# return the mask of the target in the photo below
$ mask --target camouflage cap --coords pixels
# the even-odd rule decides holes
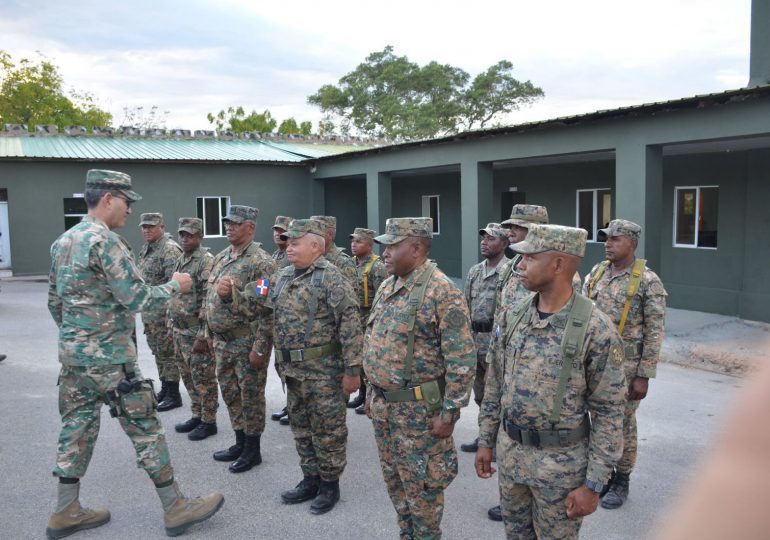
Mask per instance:
[[[284,231],[288,230],[288,228],[293,218],[286,216],[276,216],[274,226],[271,228],[274,230],[280,230]]]
[[[376,235],[376,231],[370,229],[364,228],[355,228],[353,234],[352,232],[349,236],[350,239],[363,240],[373,240]]]
[[[184,217],[179,219],[178,231],[181,232],[183,231],[192,234],[202,233],[203,229],[203,223],[201,219],[197,218],[188,217]]]
[[[321,222],[326,229],[336,229],[337,221],[336,217],[330,216],[315,215],[310,217],[310,219],[315,220]]]
[[[152,212],[150,213],[142,213],[140,217],[140,221],[139,226],[148,225],[153,226],[157,226],[164,225],[164,219],[162,213]]]
[[[608,226],[606,228],[598,230],[598,239],[602,241],[606,241],[606,238],[612,236],[619,236],[623,235],[638,240],[641,234],[642,230],[641,226],[628,220],[616,219],[609,222]]]
[[[256,223],[259,209],[253,207],[241,205],[231,205],[226,216],[221,219],[224,221],[231,221],[237,223],[242,223],[246,221],[250,221]]]
[[[486,235],[504,239],[508,239],[508,235],[506,231],[502,227],[499,223],[488,223],[486,227],[479,230],[479,235],[483,236]]]
[[[537,205],[521,204],[517,204],[513,206],[509,219],[502,222],[501,226],[506,226],[516,225],[524,227],[528,227],[532,223],[548,224],[549,221],[546,207]]]
[[[319,236],[323,237],[325,233],[325,227],[323,223],[315,219],[294,219],[290,224],[287,230],[279,237],[283,240],[287,240],[293,238],[299,238],[304,236],[309,233],[315,234]]]
[[[408,237],[415,237],[432,238],[433,222],[432,218],[428,217],[405,217],[401,218],[389,218],[386,222],[386,228],[384,234],[374,238],[374,241],[380,244],[394,244],[400,242]]]
[[[117,190],[124,194],[131,201],[138,201],[142,199],[140,195],[132,190],[131,179],[130,175],[122,172],[108,170],[92,169],[87,172],[85,189],[96,189]]]
[[[530,224],[524,241],[513,244],[511,248],[518,253],[527,254],[535,254],[547,251],[556,251],[580,257],[584,257],[587,236],[587,232],[583,229],[558,225],[538,224]]]

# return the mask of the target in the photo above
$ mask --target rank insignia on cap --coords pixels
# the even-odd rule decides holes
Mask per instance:
[[[269,284],[268,280],[264,279],[257,279],[255,286],[255,290],[258,295],[263,296],[267,296],[269,288]]]

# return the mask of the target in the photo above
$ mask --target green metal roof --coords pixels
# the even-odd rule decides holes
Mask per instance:
[[[86,160],[194,161],[288,162],[294,163],[350,150],[347,146],[326,144],[320,145],[309,143],[296,144],[284,141],[258,140],[176,139],[133,138],[113,137],[68,136],[0,136],[0,158],[28,158]]]

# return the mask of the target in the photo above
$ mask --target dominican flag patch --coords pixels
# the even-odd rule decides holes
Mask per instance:
[[[264,296],[268,294],[269,284],[268,280],[264,279],[257,279],[255,286],[255,290],[258,295]]]

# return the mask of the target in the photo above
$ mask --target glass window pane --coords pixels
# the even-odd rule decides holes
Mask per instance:
[[[698,246],[716,248],[717,244],[718,218],[718,187],[711,188],[701,188],[699,196]]]
[[[588,231],[588,240],[591,241],[595,240],[595,230],[593,224],[593,191],[578,191],[578,220],[577,227],[582,228]]]
[[[7,190],[6,188],[2,188],[1,190],[0,188],[0,202],[7,202],[8,198],[7,197]]]
[[[202,220],[203,220],[204,216],[203,215],[203,198],[201,197],[197,197],[196,199],[197,213],[197,217]]]
[[[676,215],[676,244],[695,245],[695,221],[696,199],[696,189],[678,189],[676,192],[677,196],[676,205],[677,214]]]
[[[87,207],[84,198],[64,198],[63,201],[64,210],[64,214],[79,214],[83,215],[87,214]]]
[[[433,233],[439,233],[439,201],[438,197],[430,197],[430,216],[433,221]]]
[[[611,218],[611,190],[597,190],[597,201],[598,207],[596,215],[597,222],[596,223],[596,230],[607,227]]]
[[[64,217],[65,225],[65,230],[67,230],[78,224],[82,220],[82,216],[66,216]]]
[[[221,236],[221,217],[219,211],[219,198],[205,198],[204,202],[205,210],[205,219],[204,228],[206,236]]]

